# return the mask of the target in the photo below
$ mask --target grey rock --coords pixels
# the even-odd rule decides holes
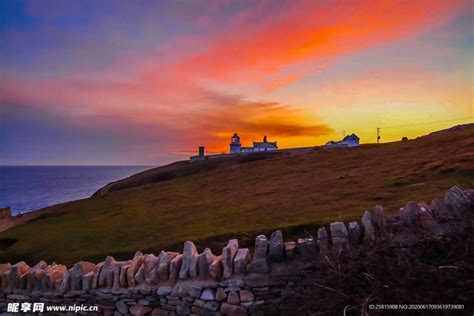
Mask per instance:
[[[318,238],[317,239],[317,244],[321,253],[323,254],[327,252],[328,248],[328,235],[325,227],[320,227],[319,229],[318,227],[317,234]]]
[[[400,209],[400,221],[402,225],[408,227],[415,226],[419,226],[420,224],[418,213],[419,212],[417,203],[410,201],[404,207]]]
[[[349,243],[354,246],[358,245],[359,243],[360,238],[361,234],[361,230],[359,225],[358,222],[354,221],[353,221],[348,224],[348,233]]]
[[[380,237],[384,238],[384,239],[388,237],[387,231],[385,226],[386,226],[383,207],[380,205],[376,205],[374,208],[374,222],[377,231],[380,236]]]
[[[216,301],[209,301],[205,303],[204,308],[211,311],[217,311],[219,308],[219,303]]]
[[[205,280],[209,278],[210,274],[209,270],[210,266],[213,262],[215,257],[212,253],[212,251],[208,248],[206,248],[198,257],[198,271],[199,279],[201,280]]]
[[[239,294],[240,294],[240,301],[243,302],[249,302],[254,301],[254,294],[251,292],[247,290],[241,290]]]
[[[223,301],[227,299],[227,295],[224,291],[223,288],[219,288],[221,287],[217,288],[216,293],[216,300],[220,302],[221,301]]]
[[[142,265],[143,261],[143,254],[140,252],[136,252],[133,259],[132,260],[128,269],[127,270],[127,282],[129,287],[134,287],[136,286],[135,277],[136,274]]]
[[[269,246],[269,243],[265,235],[260,235],[256,237],[255,246],[254,257],[251,263],[247,265],[247,273],[255,273],[264,274],[270,271],[267,259],[267,255]]]
[[[222,276],[222,269],[223,271],[222,262],[222,256],[216,256],[213,261],[209,267],[209,273],[212,278],[217,281],[221,280]]]
[[[144,274],[145,282],[149,284],[154,284],[158,283],[159,278],[158,271],[159,257],[158,257],[153,254],[147,254],[149,255],[145,255],[143,260]]]
[[[223,278],[226,279],[231,277],[233,272],[233,261],[236,254],[239,248],[238,241],[237,239],[231,239],[233,240],[229,240],[227,246],[223,248],[222,253]]]
[[[198,299],[196,299],[193,301],[193,305],[195,305],[202,308],[203,307],[204,307],[206,302],[202,300]]]
[[[234,316],[243,316],[247,314],[247,310],[243,307],[239,305],[233,305],[226,303],[222,303],[219,311],[225,315]]]
[[[296,243],[293,241],[289,241],[291,242],[285,242],[285,257],[290,260],[295,258],[295,253]]]
[[[159,279],[163,280],[167,280],[169,277],[169,272],[170,266],[169,268],[171,261],[179,254],[175,252],[169,252],[161,251],[160,255],[159,256],[159,260],[158,271]]]
[[[179,274],[179,278],[182,279],[186,279],[190,277],[190,270],[193,260],[193,258],[197,256],[197,250],[193,242],[187,240],[184,244],[182,262],[181,268]]]
[[[236,305],[240,304],[240,299],[238,294],[236,293],[238,292],[229,292],[228,294],[227,303],[229,304]]]
[[[296,246],[296,251],[299,257],[302,261],[311,261],[316,257],[317,253],[317,246],[316,242],[312,239],[311,238],[307,238],[305,239],[298,239]]]
[[[191,263],[189,269],[189,275],[191,279],[196,280],[198,277],[199,270],[198,269],[198,256],[197,254],[193,256],[192,255]]]
[[[274,232],[273,232],[270,238],[269,251],[269,256],[270,260],[277,262],[283,261],[284,259],[285,249],[283,239],[283,235],[281,231],[282,230],[278,230]]]
[[[188,287],[188,292],[191,297],[196,298],[200,298],[201,296],[202,286],[196,285],[192,285]]]
[[[333,246],[336,247],[342,248],[347,246],[348,244],[348,232],[346,227],[344,223],[342,222],[334,222],[330,224],[330,228]]]
[[[114,271],[116,263],[115,259],[111,256],[107,256],[102,267],[99,277],[98,284],[101,288],[102,287],[112,288],[113,283]]]
[[[121,301],[117,301],[115,304],[116,307],[118,311],[122,314],[127,314],[129,310],[129,308],[127,304]]]
[[[82,290],[87,291],[91,290],[92,288],[92,280],[94,275],[94,271],[90,271],[92,272],[85,273],[82,277]]]
[[[216,295],[214,290],[212,289],[204,289],[201,294],[201,295],[200,299],[204,301],[212,301],[216,300]]]
[[[141,316],[146,314],[152,311],[152,308],[140,304],[136,304],[136,305],[131,306],[129,310],[132,315],[137,316]]]
[[[172,288],[169,286],[160,286],[157,290],[156,294],[159,296],[164,296],[168,295],[172,292]]]
[[[375,230],[372,222],[371,215],[369,211],[365,211],[363,214],[361,221],[362,225],[364,229],[364,240],[366,240],[370,241],[375,239]]]
[[[88,262],[84,261],[80,261],[76,263],[72,266],[71,273],[71,290],[73,291],[82,289],[82,276],[87,273],[92,272],[95,270],[95,264]]]
[[[176,281],[178,279],[180,270],[181,270],[182,264],[183,255],[181,253],[171,260],[170,265],[169,279],[172,281]]]
[[[242,248],[238,250],[236,255],[235,256],[233,264],[233,269],[235,274],[245,274],[246,270],[246,267],[250,261],[250,253],[248,248]]]

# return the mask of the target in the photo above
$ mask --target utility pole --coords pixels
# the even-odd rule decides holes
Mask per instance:
[[[377,144],[381,143],[380,142],[380,137],[381,139],[380,132],[380,128],[377,128]]]

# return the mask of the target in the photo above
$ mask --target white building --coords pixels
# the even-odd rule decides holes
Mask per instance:
[[[353,134],[345,136],[341,141],[330,141],[324,146],[327,147],[352,147],[359,146],[359,142],[360,138],[356,135],[354,134]]]
[[[231,138],[230,148],[230,152],[231,154],[242,153],[257,152],[272,151],[278,150],[277,142],[268,142],[266,136],[263,137],[263,141],[261,142],[257,142],[253,141],[253,147],[242,147],[241,145],[240,138],[236,132]]]

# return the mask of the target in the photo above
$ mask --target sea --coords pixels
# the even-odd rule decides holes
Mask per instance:
[[[138,172],[153,168],[150,166],[0,166],[0,208],[10,206],[13,215],[29,212],[60,203],[81,199],[89,197],[101,187],[113,181],[127,177]]]

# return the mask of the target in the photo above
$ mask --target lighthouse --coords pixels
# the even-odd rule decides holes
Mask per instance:
[[[240,153],[241,151],[241,147],[240,138],[237,133],[233,133],[235,134],[231,137],[230,148],[230,152],[231,154],[236,153]]]

